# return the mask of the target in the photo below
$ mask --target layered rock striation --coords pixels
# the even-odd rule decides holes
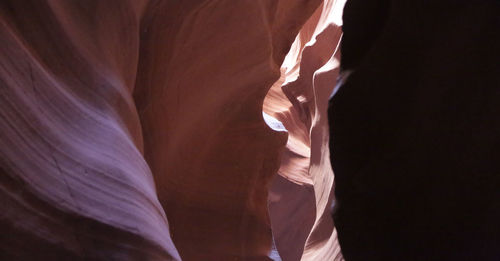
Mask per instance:
[[[277,248],[284,260],[342,260],[335,229],[330,215],[333,202],[333,174],[330,166],[328,142],[329,136],[327,116],[328,100],[334,88],[339,68],[339,44],[341,37],[341,17],[344,1],[333,1],[324,1],[302,28],[282,66],[282,77],[270,90],[264,103],[264,111],[282,122],[289,133],[289,137],[280,168],[271,188],[269,210]]]
[[[115,3],[108,1],[1,1],[0,6],[0,195],[2,210],[0,216],[0,260],[180,260],[179,255],[170,237],[167,219],[157,196],[151,171],[142,154],[143,144],[140,121],[132,96],[136,78],[139,55],[140,21],[146,2],[134,1],[122,1]]]

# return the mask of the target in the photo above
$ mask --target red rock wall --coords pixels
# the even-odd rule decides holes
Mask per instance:
[[[328,167],[324,116],[326,99],[314,99],[316,95],[327,96],[330,90],[323,81],[333,81],[335,77],[335,50],[340,34],[328,18],[334,2],[327,1],[319,10],[320,0],[131,1],[7,0],[0,3],[0,198],[4,210],[0,215],[0,259],[33,260],[81,259],[158,260],[266,260],[272,245],[271,228],[275,229],[276,244],[285,261],[293,251],[293,259],[324,260],[339,256],[333,226],[327,216],[331,199],[332,173]],[[280,68],[298,32],[316,9],[293,47],[285,66],[300,73],[296,81],[290,80],[291,71],[284,74],[286,99],[281,95],[280,102],[293,101],[293,107],[286,107],[291,125],[265,104],[265,111],[284,122],[290,133],[287,148],[287,133],[272,130],[262,119],[263,101],[269,89],[280,77]],[[285,203],[270,201],[271,225],[268,213],[268,191],[277,169],[282,176],[294,181],[298,187],[277,189],[274,181],[271,191],[295,197],[297,189],[310,201],[299,210],[309,222],[307,226],[273,216],[280,207],[289,213]],[[280,234],[284,226],[302,230],[300,240],[287,248]],[[317,36],[317,43],[305,48],[304,44]],[[303,200],[295,198],[290,201],[294,207]],[[286,155],[280,167],[280,158],[283,151]]]
[[[286,142],[286,133],[272,131],[265,123],[262,117],[262,104],[267,91],[280,75],[279,68],[301,26],[317,7],[321,1],[257,1],[253,0],[241,1],[228,0],[222,1],[160,2],[150,5],[146,13],[141,39],[141,51],[135,95],[144,133],[145,157],[150,165],[157,185],[159,198],[164,207],[168,217],[174,242],[184,260],[229,260],[243,257],[258,260],[266,260],[271,246],[271,231],[267,207],[267,196],[270,180],[279,168],[279,155]]]

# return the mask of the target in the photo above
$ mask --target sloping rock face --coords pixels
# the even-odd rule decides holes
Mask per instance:
[[[13,0],[0,3],[0,197],[2,209],[0,216],[0,260],[111,260],[178,260],[179,256],[171,240],[166,216],[158,200],[151,172],[142,155],[142,137],[139,118],[132,98],[139,54],[139,28],[141,14],[145,6],[139,1],[122,1],[118,4],[106,1],[26,1]]]
[[[334,88],[339,68],[339,56],[338,47],[342,33],[340,28],[342,9],[345,1],[327,0],[321,5],[302,28],[282,66],[282,77],[273,86],[269,92],[264,103],[264,111],[282,122],[290,134],[278,174],[273,181],[269,199],[269,210],[277,248],[283,260],[342,260],[335,229],[330,215],[333,196],[333,174],[330,164],[328,142],[329,137],[327,115],[328,100]]]
[[[263,101],[269,89],[280,77],[280,67],[301,27],[315,11],[314,19],[301,34],[302,42],[294,45],[302,52],[305,43],[325,30],[327,51],[313,51],[310,58],[326,53],[325,61],[309,61],[311,71],[322,71],[314,82],[335,78],[335,66],[323,66],[331,62],[338,39],[338,27],[326,28],[329,2],[318,10],[321,0],[136,1],[5,0],[0,2],[0,201],[0,259],[7,260],[268,260],[272,239],[267,203],[271,180],[280,167],[280,156],[287,142],[287,132],[271,130],[264,121],[262,114]],[[334,234],[330,219],[325,219],[331,199],[332,176],[330,170],[308,170],[304,177],[309,202],[304,209],[312,209],[315,215],[302,211],[312,219],[302,246],[306,259],[338,256]],[[305,164],[314,168],[325,166],[326,147],[309,145],[325,142],[325,122],[318,118],[326,107],[323,100],[310,105],[294,104],[295,110],[310,110],[299,113],[300,128],[288,127],[292,137],[288,144],[300,140],[295,133],[305,133],[301,142],[313,149]],[[315,92],[310,84],[290,88],[288,100],[298,99],[296,91],[305,90],[309,100],[316,94],[330,92],[327,87]],[[305,57],[302,62],[290,60],[304,69]],[[309,71],[303,82],[312,82]],[[319,132],[318,136],[309,133],[308,128]]]
[[[166,216],[157,197],[151,172],[142,155],[142,136],[139,118],[132,98],[139,54],[140,18],[145,6],[143,2],[134,0],[117,2],[105,1],[0,1],[0,206],[0,260],[180,260],[170,236]]]
[[[344,16],[344,32],[342,48],[342,68],[355,70],[334,97],[330,109],[332,162],[335,173],[337,209],[334,220],[339,232],[339,240],[346,260],[500,260],[500,165],[498,150],[500,142],[500,48],[500,3],[496,1],[373,1],[349,0],[346,5]]]
[[[164,207],[171,225],[172,236],[176,246],[184,260],[231,260],[235,259],[266,260],[271,246],[272,236],[267,207],[267,197],[270,180],[279,168],[279,156],[285,145],[287,136],[285,132],[276,132],[267,126],[262,115],[262,106],[265,95],[280,75],[280,66],[301,27],[322,2],[316,0],[286,1],[227,0],[223,1],[160,1],[152,3],[148,8],[144,19],[141,38],[141,50],[135,96],[144,134],[145,157],[150,165],[157,185],[159,198]]]

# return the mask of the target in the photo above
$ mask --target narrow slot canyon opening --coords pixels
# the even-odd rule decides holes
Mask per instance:
[[[282,155],[280,167],[269,188],[268,206],[274,241],[277,250],[283,260],[343,260],[336,237],[336,232],[330,217],[333,195],[333,175],[330,164],[329,157],[327,110],[328,100],[335,84],[339,68],[339,45],[341,37],[342,12],[345,1],[324,1],[303,26],[285,58],[280,70],[281,74],[279,80],[275,82],[266,95],[263,106],[264,117],[281,126],[289,133],[285,150]]]
[[[0,0],[0,233],[0,260],[111,260],[207,261],[232,260],[331,261],[411,260],[498,261],[500,256],[500,163],[497,151],[500,146],[500,35],[500,2],[493,0],[442,0],[424,1],[402,0],[159,0],[79,1]]]

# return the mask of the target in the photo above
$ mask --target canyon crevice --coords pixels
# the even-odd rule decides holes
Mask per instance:
[[[283,260],[317,260],[321,258],[341,258],[334,228],[329,215],[332,198],[333,177],[328,159],[326,106],[338,68],[337,47],[341,33],[331,16],[342,9],[336,1],[131,1],[13,1],[0,2],[0,142],[1,200],[5,210],[0,216],[2,233],[0,258],[10,260],[108,260],[268,260],[274,242]],[[265,118],[287,129],[276,130],[266,125]],[[299,208],[289,219],[282,215]]]
[[[184,260],[188,261],[261,260],[289,261],[444,260],[500,260],[500,165],[498,149],[500,142],[500,60],[500,2],[493,0],[437,0],[433,1],[385,0],[65,0],[1,0],[0,13],[0,260]]]

